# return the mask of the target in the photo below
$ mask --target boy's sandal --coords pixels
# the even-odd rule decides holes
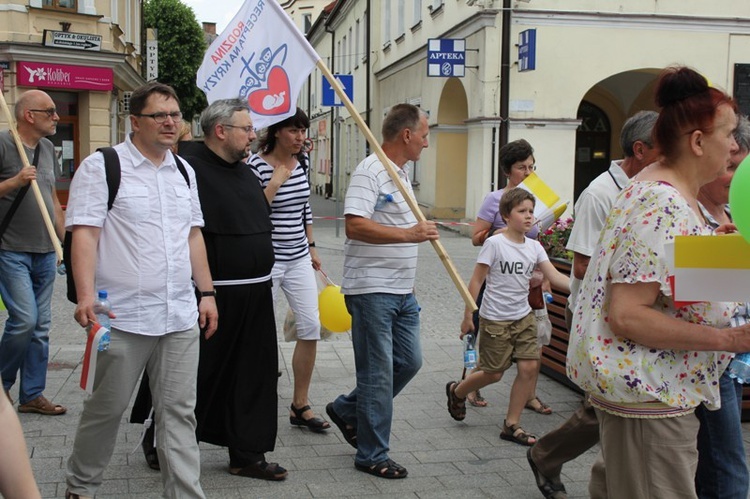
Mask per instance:
[[[472,406],[477,407],[484,407],[488,406],[488,402],[482,396],[479,390],[468,394],[466,399]]]
[[[306,420],[303,416],[304,412],[311,410],[311,406],[306,405],[301,408],[296,408],[292,403],[290,408],[294,415],[290,417],[290,425],[306,427],[312,431],[318,433],[325,433],[325,430],[330,429],[330,424],[321,418],[313,417]]]
[[[455,389],[458,384],[453,381],[446,384],[447,404],[449,413],[454,420],[461,421],[465,419],[466,413],[465,398],[459,398],[455,393]]]
[[[40,396],[24,404],[18,405],[18,413],[34,413],[53,416],[66,414],[67,410],[64,406],[52,403],[43,396]]]
[[[532,410],[540,414],[546,415],[550,415],[553,411],[551,407],[543,402],[538,396],[537,396],[526,402],[525,408]]]
[[[399,465],[392,460],[389,459],[371,466],[363,465],[355,462],[355,468],[360,471],[379,477],[390,479],[397,479],[404,478],[409,474],[405,467]]]
[[[503,424],[503,429],[500,435],[501,439],[513,442],[521,445],[530,446],[534,445],[537,441],[538,437],[525,431],[519,424],[509,425],[504,421]]]

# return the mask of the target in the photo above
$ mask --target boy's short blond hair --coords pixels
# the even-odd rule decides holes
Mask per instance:
[[[529,199],[532,203],[532,206],[535,206],[535,196],[528,191],[520,187],[516,187],[506,191],[504,191],[499,203],[499,211],[502,218],[507,221],[507,219],[513,209],[524,201]]]

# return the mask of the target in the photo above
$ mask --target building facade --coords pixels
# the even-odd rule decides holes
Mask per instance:
[[[572,202],[594,177],[607,169],[611,160],[620,158],[619,131],[625,120],[640,109],[655,109],[652,88],[661,69],[676,64],[691,66],[738,99],[745,113],[750,112],[750,4],[720,0],[708,3],[697,0],[467,0],[340,0],[316,20],[307,36],[315,48],[335,68],[334,72],[354,75],[354,104],[377,138],[387,108],[399,102],[412,102],[430,114],[430,148],[424,151],[419,163],[411,166],[417,199],[429,217],[472,221],[486,193],[505,184],[496,159],[499,147],[507,141],[525,137],[534,147],[539,175],[564,199]],[[339,176],[339,195],[346,191],[347,175],[367,152],[362,137],[345,109],[320,106],[319,74],[314,74],[304,104],[315,119],[311,133],[335,139],[326,159],[339,158],[324,176],[318,174],[312,181],[319,184]],[[463,76],[428,76],[428,45],[430,39],[459,39],[465,48]],[[527,43],[532,32],[536,43],[532,48]],[[335,140],[337,122],[341,139]]]
[[[75,169],[82,159],[98,148],[122,141],[127,127],[128,99],[129,92],[146,82],[141,76],[143,59],[140,0],[5,0],[0,6],[0,62],[4,84],[3,94],[11,109],[21,93],[36,88],[48,92],[55,102],[60,118],[56,135],[51,138],[56,147],[62,168],[62,176],[56,180],[61,203],[66,204],[70,180]],[[0,127],[7,128],[7,118],[0,115]]]

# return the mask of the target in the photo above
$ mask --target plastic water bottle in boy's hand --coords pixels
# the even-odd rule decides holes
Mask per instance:
[[[463,336],[464,348],[464,367],[468,370],[474,369],[477,364],[477,356],[475,348],[475,338],[473,334],[469,333]]]
[[[551,304],[549,303],[553,303],[554,299],[553,295],[551,293],[547,292],[543,292],[543,296],[546,303]]]
[[[97,351],[107,351],[110,345],[110,336],[111,324],[109,314],[111,310],[111,305],[108,299],[107,291],[101,289],[98,293],[98,297],[94,304],[94,312],[96,315],[97,321],[100,326],[107,329],[107,330],[101,338],[97,347]]]

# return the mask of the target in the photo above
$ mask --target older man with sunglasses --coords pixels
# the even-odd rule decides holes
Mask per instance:
[[[9,131],[0,132],[0,294],[8,310],[8,316],[0,345],[0,367],[5,394],[11,400],[10,391],[20,373],[18,412],[48,415],[60,415],[66,413],[66,407],[48,401],[43,394],[46,384],[51,316],[51,303],[57,257],[38,204],[32,195],[26,195],[31,181],[36,180],[41,192],[45,207],[55,225],[57,236],[62,239],[64,232],[62,209],[56,193],[55,180],[59,167],[52,142],[45,137],[55,134],[59,118],[53,101],[49,95],[39,90],[30,90],[21,95],[15,106],[17,129],[30,165],[24,166],[15,142]]]

